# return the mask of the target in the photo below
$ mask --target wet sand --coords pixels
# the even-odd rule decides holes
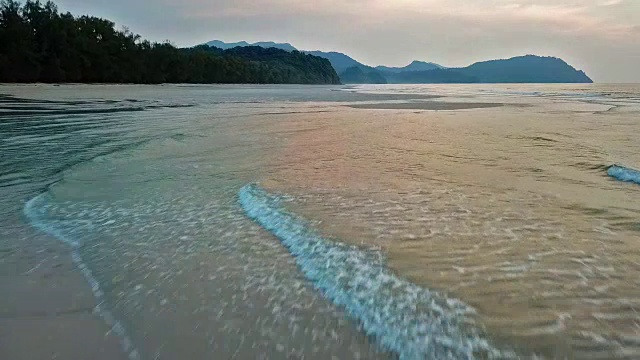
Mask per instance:
[[[145,359],[256,358],[395,358],[359,328],[359,323],[315,288],[297,267],[293,256],[272,233],[251,222],[238,203],[238,189],[255,182],[283,197],[289,209],[310,221],[311,226],[327,238],[366,248],[382,249],[392,272],[411,282],[461,300],[479,311],[473,319],[486,326],[492,346],[547,358],[636,359],[640,353],[638,303],[637,220],[640,213],[637,188],[606,177],[606,167],[612,163],[639,164],[634,107],[532,98],[526,108],[522,96],[478,96],[474,101],[508,106],[450,110],[348,108],[349,101],[395,101],[385,96],[322,90],[332,95],[324,102],[313,102],[314,96],[302,96],[295,102],[258,103],[250,91],[246,103],[233,96],[199,108],[80,118],[76,136],[68,138],[29,138],[30,128],[21,129],[6,144],[15,157],[44,149],[27,167],[17,167],[3,179],[14,187],[0,198],[30,199],[43,188],[33,183],[35,194],[15,195],[13,190],[29,181],[25,169],[41,172],[41,164],[53,163],[50,153],[73,159],[61,151],[73,144],[92,149],[93,141],[80,142],[87,133],[102,142],[106,130],[123,130],[117,137],[134,136],[115,152],[75,166],[48,193],[54,197],[40,223],[55,226],[82,245],[79,250],[104,292],[107,303]],[[85,281],[70,261],[68,247],[31,229],[23,217],[2,215],[22,213],[22,204],[8,200],[16,209],[0,209],[0,265],[3,273],[1,293],[13,294],[1,299],[0,358],[123,358],[118,341],[92,310],[96,303]],[[217,95],[200,91],[188,93],[182,90],[162,95],[172,102],[205,104]],[[84,129],[82,124],[103,125],[104,129]],[[403,93],[397,101],[422,98]],[[67,126],[57,136],[74,134]],[[126,98],[140,98],[136,91]]]
[[[605,167],[623,157],[626,163],[640,163],[640,158],[619,139],[634,128],[625,114],[585,117],[584,113],[597,109],[595,104],[539,103],[529,107],[511,106],[464,111],[416,113],[402,110],[376,111],[363,108],[329,116],[318,114],[279,122],[279,131],[293,134],[280,155],[280,170],[261,184],[276,193],[286,193],[298,199],[290,204],[293,211],[314,222],[324,235],[359,246],[381,248],[388,254],[388,265],[397,273],[415,283],[453,295],[474,306],[496,342],[524,354],[536,354],[551,358],[632,358],[640,353],[634,344],[637,340],[635,302],[628,298],[635,290],[637,239],[637,189],[608,179]]]
[[[429,110],[438,111],[463,110],[485,108],[500,107],[505,105],[501,103],[486,103],[442,102],[433,101],[429,102],[424,102],[391,103],[358,104],[348,105],[348,107],[360,109],[396,110]]]
[[[120,345],[120,340],[94,311],[96,301],[89,286],[72,261],[69,249],[58,240],[39,233],[15,218],[15,222],[4,221],[0,230],[0,311],[0,358],[9,360],[71,359],[99,359],[110,360],[127,359]]]

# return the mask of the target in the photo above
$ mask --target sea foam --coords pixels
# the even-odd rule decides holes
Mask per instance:
[[[610,176],[618,180],[625,182],[632,182],[640,185],[640,171],[622,166],[618,165],[613,165],[608,168],[607,173]]]
[[[324,238],[311,228],[305,220],[285,210],[279,198],[268,193],[257,185],[251,184],[243,187],[239,192],[239,201],[248,216],[274,235],[289,249],[303,273],[323,295],[335,304],[344,308],[351,317],[355,318],[366,333],[375,338],[384,349],[394,352],[402,359],[450,359],[505,358],[514,357],[512,353],[499,351],[484,337],[481,329],[472,319],[473,309],[459,300],[450,298],[440,293],[418,286],[400,278],[388,270],[381,259],[362,249]]]
[[[123,350],[127,353],[130,360],[139,360],[140,356],[138,351],[123,326],[106,307],[105,297],[100,285],[89,268],[84,262],[79,251],[81,244],[78,240],[74,239],[67,235],[60,221],[51,220],[47,219],[47,210],[49,197],[48,193],[43,193],[30,200],[25,204],[24,213],[33,227],[56,238],[70,246],[71,250],[71,256],[74,263],[83,275],[91,287],[93,294],[97,301],[94,311],[101,316],[107,325],[111,326],[111,331],[119,336]]]

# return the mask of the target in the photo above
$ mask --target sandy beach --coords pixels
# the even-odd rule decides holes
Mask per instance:
[[[171,87],[114,86],[16,87],[6,101],[22,109],[39,100],[20,101],[49,94],[39,115],[6,116],[0,124],[2,159],[0,229],[1,308],[0,346],[2,358],[15,359],[115,359],[138,355],[140,359],[229,358],[391,359],[400,355],[410,358],[504,358],[633,359],[639,352],[636,329],[638,200],[637,185],[618,181],[607,174],[609,164],[639,164],[635,122],[628,119],[639,111],[631,89],[611,85],[577,89],[567,85],[518,85],[517,93],[510,87],[461,86],[332,88],[314,87]],[[95,312],[96,296],[128,337],[122,338]],[[70,258],[70,248],[91,272],[92,287]],[[130,351],[120,350],[127,338]]]
[[[327,238],[337,238],[358,246],[370,246],[385,249],[391,269],[414,282],[465,299],[476,308],[495,340],[519,348],[522,353],[535,353],[550,358],[612,357],[617,351],[614,339],[609,348],[595,349],[579,337],[590,332],[595,320],[632,338],[635,334],[633,317],[627,314],[627,306],[612,300],[632,291],[631,284],[612,280],[618,276],[631,276],[638,263],[631,262],[637,230],[632,220],[638,211],[635,188],[608,180],[605,170],[617,154],[626,154],[630,163],[639,162],[637,155],[630,153],[624,142],[616,144],[628,123],[626,113],[591,114],[599,109],[593,104],[575,105],[534,102],[522,103],[464,111],[414,112],[407,109],[456,110],[458,104],[440,102],[436,107],[423,103],[357,105],[340,113],[310,115],[303,121],[291,117],[279,122],[277,132],[297,134],[288,138],[275,173],[262,183],[275,193],[285,193],[300,199],[291,205],[294,212],[312,220]],[[618,206],[604,219],[592,218],[595,211],[612,203]],[[616,124],[614,132],[602,133],[603,124]],[[607,143],[609,152],[598,152],[596,146]]]
[[[96,301],[86,280],[73,263],[68,248],[58,240],[25,226],[23,219],[18,218],[8,219],[4,218],[0,232],[0,293],[4,295],[0,296],[0,358],[15,360],[68,359],[98,359],[109,360],[128,359],[122,350],[119,337],[112,333],[101,317],[94,313]]]
[[[364,104],[348,105],[352,108],[363,109],[396,110],[430,110],[435,111],[439,110],[441,111],[464,110],[497,107],[504,106],[504,104],[498,103],[469,103],[441,102],[433,101],[429,102],[425,101],[419,102],[392,103]]]

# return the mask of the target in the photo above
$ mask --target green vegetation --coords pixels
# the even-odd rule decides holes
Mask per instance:
[[[426,71],[444,68],[440,65],[430,62],[419,61],[415,60],[410,64],[406,66],[402,67],[398,67],[378,66],[374,69],[385,72],[390,72],[394,73],[410,71]]]
[[[289,52],[273,48],[247,47],[224,50],[208,46],[180,49],[168,43],[152,43],[127,30],[117,31],[113,22],[100,18],[88,16],[75,17],[69,13],[59,13],[55,3],[29,0],[23,5],[14,0],[0,0],[0,82],[51,82],[145,83],[256,83],[323,84],[339,84],[339,78],[328,60],[295,51]]]
[[[443,83],[443,84],[450,83],[477,83],[479,82],[477,78],[452,69],[432,69],[434,70],[420,71],[383,72],[384,76],[392,83],[405,83],[409,84],[416,83],[434,83],[438,84]]]
[[[468,76],[476,78],[478,82],[487,83],[591,83],[592,81],[583,71],[577,70],[561,59],[553,57],[544,57],[532,55],[527,55],[504,60],[494,60],[476,63],[468,67],[455,70]]]
[[[374,69],[363,66],[361,67],[355,66],[348,68],[340,74],[340,78],[344,83],[355,84],[387,84],[387,80],[378,72]]]

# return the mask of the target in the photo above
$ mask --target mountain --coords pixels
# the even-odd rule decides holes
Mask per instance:
[[[582,71],[577,70],[561,59],[553,57],[544,57],[532,55],[527,55],[508,59],[479,62],[463,68],[441,68],[424,71],[382,71],[378,70],[388,83],[407,83],[411,84],[432,83],[592,83],[593,81]]]
[[[387,79],[374,69],[367,69],[366,67],[352,66],[344,71],[340,74],[340,78],[343,83],[356,84],[387,84]]]
[[[336,52],[310,51],[301,51],[307,54],[327,59],[338,73],[343,72],[349,68],[355,66],[372,70],[373,68],[363,64],[342,53]],[[288,51],[298,50],[295,47],[288,43],[263,42],[259,42],[251,44],[244,41],[233,43],[227,43],[218,40],[214,40],[204,44],[206,45],[223,49],[231,49],[237,47],[257,46],[265,48],[273,47]]]
[[[382,72],[382,76],[390,83],[399,84],[433,84],[456,83],[477,83],[480,81],[476,77],[451,69],[446,69],[438,68],[433,70],[421,71],[412,71],[390,72]]]
[[[505,59],[479,62],[463,68],[446,68],[438,64],[421,61],[415,61],[404,67],[395,67],[379,66],[374,68],[361,63],[345,54],[337,52],[309,51],[302,51],[303,53],[327,59],[340,77],[343,83],[405,83],[409,84],[432,83],[589,83],[593,82],[583,71],[577,70],[559,58],[529,55]],[[280,44],[272,42],[262,42],[251,44],[246,42],[226,43],[219,41],[213,41],[205,44],[223,49],[229,49],[237,47],[256,46],[268,48],[274,47],[292,52],[297,49],[290,44]]]
[[[305,51],[305,53],[324,58],[330,61],[336,72],[341,73],[354,66],[359,68],[364,69],[372,70],[373,68],[363,64],[346,55],[342,53],[336,52],[308,51]]]
[[[289,43],[264,42],[248,43],[244,41],[233,43],[226,43],[222,41],[218,40],[214,40],[204,44],[212,47],[216,47],[224,50],[231,49],[237,47],[241,47],[256,46],[264,48],[274,48],[283,50],[288,51],[298,50]]]
[[[553,57],[543,57],[532,55],[526,55],[509,59],[485,61],[476,63],[465,68],[455,69],[461,73],[478,79],[478,82],[485,83],[592,83],[593,81],[582,71],[577,70],[561,59]]]
[[[397,67],[377,66],[376,69],[380,71],[397,73],[405,71],[426,71],[438,69],[442,69],[442,66],[434,63],[429,62],[417,61],[413,61],[412,63],[404,67]]]
[[[290,52],[272,47],[264,48],[259,46],[237,47],[226,50],[221,50],[214,47],[202,46],[200,48],[219,53],[223,56],[236,59],[245,60],[250,64],[249,67],[254,69],[257,80],[251,82],[268,83],[309,84],[341,84],[340,79],[328,60],[296,51]]]
[[[479,62],[463,68],[445,68],[437,64],[418,61],[413,62],[405,67],[399,68],[380,66],[373,68],[362,64],[343,54],[335,53],[316,53],[322,57],[327,57],[327,54],[332,54],[329,59],[339,75],[343,83],[383,83],[382,78],[388,83],[412,84],[431,83],[590,83],[594,82],[582,71],[577,70],[559,58],[528,55],[507,59]],[[355,71],[352,67],[360,68],[360,72]]]

